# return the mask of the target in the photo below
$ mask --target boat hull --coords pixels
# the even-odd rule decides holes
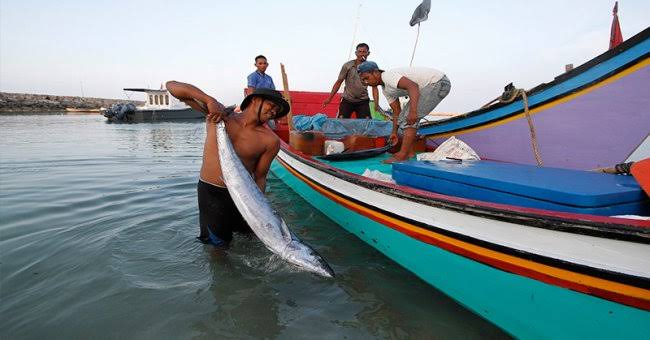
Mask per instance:
[[[128,122],[142,122],[165,121],[190,120],[202,119],[206,116],[198,111],[191,108],[187,108],[185,109],[155,110],[143,110],[139,109],[133,112],[127,113],[126,120]],[[117,122],[121,120],[114,118],[108,118],[108,120]]]
[[[472,146],[482,158],[524,164],[536,164],[533,139],[537,145],[544,166],[586,170],[612,166],[627,160],[650,134],[650,94],[650,29],[646,29],[620,46],[553,80],[528,91],[528,99],[532,124],[528,122],[524,112],[524,103],[521,99],[509,104],[499,104],[442,121],[424,123],[419,133],[429,136],[432,143],[437,146],[453,135]],[[650,158],[646,145],[643,153],[636,158]],[[536,135],[534,140],[530,129],[531,124]]]
[[[531,252],[535,249],[543,249],[544,256],[551,257],[553,253],[565,254],[567,258],[587,260],[589,252],[596,248],[616,258],[596,255],[590,259],[608,268],[620,267],[634,274],[648,269],[650,246],[646,244],[574,234],[522,225],[497,219],[489,219],[463,211],[444,209],[445,205],[429,206],[388,194],[381,185],[360,185],[319,167],[283,147],[270,170],[307,201],[345,229],[471,310],[519,338],[544,338],[608,337],[643,338],[650,332],[649,292],[646,287],[635,291],[645,297],[638,301],[642,306],[633,306],[584,293],[590,289],[547,277],[551,272],[535,272],[541,264],[525,257],[516,259],[518,252]],[[647,285],[647,272],[642,274],[641,286]],[[511,246],[519,249],[509,253],[500,251]],[[487,246],[491,242],[501,242],[501,248]],[[592,280],[589,276],[583,276],[584,282]]]

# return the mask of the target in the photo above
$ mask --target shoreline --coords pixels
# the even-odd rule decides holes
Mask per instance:
[[[0,92],[0,112],[5,113],[58,112],[66,112],[66,108],[81,109],[97,109],[110,107],[112,104],[121,103],[132,103],[137,106],[145,104],[144,102],[132,100],[83,97],[40,94],[18,93]]]

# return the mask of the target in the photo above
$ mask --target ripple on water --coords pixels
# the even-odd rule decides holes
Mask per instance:
[[[268,196],[294,232],[327,260],[338,276],[329,280],[302,271],[273,256],[257,239],[238,235],[227,252],[197,242],[198,218],[195,186],[201,161],[204,132],[203,123],[105,124],[102,117],[53,115],[0,116],[0,218],[0,338],[354,338],[503,338],[505,334],[427,285],[324,217],[272,175],[268,181]]]

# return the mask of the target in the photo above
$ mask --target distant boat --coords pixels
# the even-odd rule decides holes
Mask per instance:
[[[179,120],[204,119],[204,114],[193,109],[170,95],[166,89],[124,88],[124,91],[140,92],[144,92],[146,96],[144,105],[136,107],[131,104],[115,104],[109,108],[103,111],[103,115],[111,122],[141,122],[156,121]]]

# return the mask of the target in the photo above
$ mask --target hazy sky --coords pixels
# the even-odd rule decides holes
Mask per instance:
[[[228,105],[242,100],[246,76],[253,71],[253,57],[258,54],[266,54],[270,63],[268,73],[273,77],[277,87],[281,89],[280,62],[286,65],[291,90],[329,91],[349,53],[358,11],[359,17],[355,42],[367,42],[370,46],[370,58],[386,69],[408,65],[416,35],[416,28],[408,25],[411,14],[420,1],[377,0],[373,1],[282,1],[137,1],[73,1],[1,0],[0,5],[0,91],[68,95],[113,98],[126,98],[124,87],[159,87],[164,81],[173,79],[193,83]],[[528,89],[552,79],[563,72],[565,64],[580,65],[607,50],[614,0],[543,1],[511,0],[492,1],[466,0],[449,1],[432,0],[432,10],[427,21],[422,24],[414,65],[432,67],[444,71],[452,81],[452,92],[435,111],[462,112],[476,109],[500,94],[504,85],[510,82]],[[650,25],[650,0],[621,0],[619,4],[619,15],[624,39],[630,38]],[[130,94],[131,98],[140,99],[138,94]]]

